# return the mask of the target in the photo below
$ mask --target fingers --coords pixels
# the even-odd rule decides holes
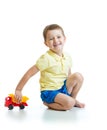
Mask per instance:
[[[15,97],[14,95],[16,102],[20,103],[22,100],[22,95],[20,91],[15,91]]]
[[[15,100],[18,104],[19,103],[22,101],[22,96],[16,95],[15,96]]]

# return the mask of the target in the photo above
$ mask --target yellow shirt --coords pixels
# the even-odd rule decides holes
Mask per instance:
[[[40,81],[41,91],[46,90],[56,90],[61,88],[64,83],[64,80],[66,80],[68,76],[69,69],[70,69],[72,64],[71,59],[72,58],[68,55],[64,54],[63,55],[62,57],[58,55],[50,50],[48,51],[37,60],[36,65],[39,70],[40,70]]]

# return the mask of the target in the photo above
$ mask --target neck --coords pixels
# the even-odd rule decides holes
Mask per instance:
[[[58,55],[62,57],[63,56],[63,52],[62,51],[58,52],[56,52],[52,50],[51,51]]]

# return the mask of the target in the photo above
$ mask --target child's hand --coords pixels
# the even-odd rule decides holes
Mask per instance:
[[[15,90],[15,96],[14,94],[16,101],[16,102],[20,103],[22,100],[22,94],[20,90]]]

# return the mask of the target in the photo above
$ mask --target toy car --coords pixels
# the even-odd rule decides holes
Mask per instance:
[[[29,105],[25,102],[29,99],[27,96],[23,96],[22,99],[21,103],[17,103],[15,99],[14,94],[8,94],[10,95],[5,98],[5,102],[4,106],[7,107],[8,107],[9,110],[11,110],[15,107],[17,106],[18,107],[21,109],[24,109],[26,105],[27,106]]]

